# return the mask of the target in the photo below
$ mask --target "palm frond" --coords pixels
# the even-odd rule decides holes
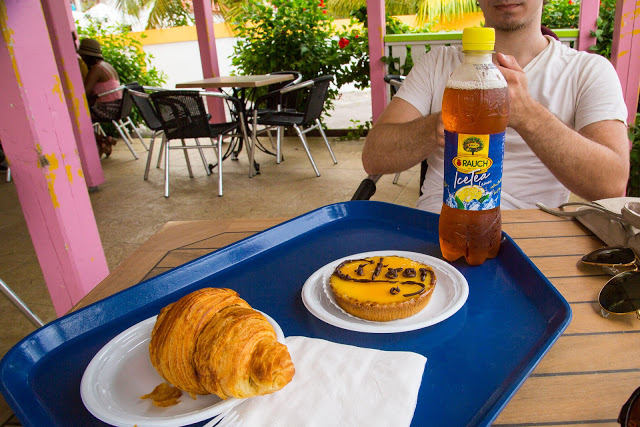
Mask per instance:
[[[213,0],[214,4],[218,5],[220,12],[225,19],[225,21],[231,24],[235,22],[239,18],[242,13],[243,7],[246,3],[246,0]]]
[[[137,0],[140,2],[144,2],[149,3],[154,2],[153,6],[149,14],[147,25],[147,29],[156,28],[160,28],[162,24],[166,17],[172,3],[178,3],[182,4],[181,0]]]
[[[420,0],[420,1],[417,13],[417,24],[421,26],[430,21],[433,21],[439,19],[445,22],[459,17],[465,13],[472,12],[477,12],[479,9],[476,0]]]
[[[417,24],[420,26],[432,21],[439,20],[443,22],[457,18],[465,13],[476,12],[479,10],[476,0],[385,0],[386,13],[389,15],[402,15],[417,14]],[[335,17],[347,17],[350,12],[366,5],[366,0],[327,0],[326,2],[328,9]]]
[[[117,0],[115,5],[117,9],[128,15],[137,17],[142,9],[148,5],[152,0]]]

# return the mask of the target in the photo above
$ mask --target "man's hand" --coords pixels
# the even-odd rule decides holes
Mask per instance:
[[[526,75],[513,56],[498,53],[497,57],[499,69],[507,81],[510,97],[511,111],[508,126],[517,131],[524,123],[528,118],[528,114],[536,103],[529,93],[527,79]]]

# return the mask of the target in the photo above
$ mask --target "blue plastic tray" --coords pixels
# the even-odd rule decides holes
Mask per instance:
[[[301,299],[301,289],[305,281],[314,271],[333,260],[359,252],[390,249],[420,252],[441,258],[437,235],[438,215],[380,202],[360,201],[326,206],[243,240],[156,277],[51,323],[28,336],[8,352],[0,363],[1,391],[23,425],[104,425],[86,410],[80,399],[80,381],[86,367],[96,353],[112,338],[129,327],[158,313],[161,308],[193,290],[208,286],[233,288],[255,308],[266,312],[280,324],[286,336],[301,335],[364,347],[418,352],[428,357],[412,425],[487,425],[492,422],[569,323],[572,313],[567,302],[506,234],[498,257],[472,268],[461,262],[452,263],[468,280],[470,291],[465,307],[444,322],[421,330],[390,334],[371,334],[348,331],[324,323],[308,312]]]

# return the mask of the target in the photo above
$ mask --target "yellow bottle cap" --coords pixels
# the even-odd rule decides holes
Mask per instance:
[[[495,32],[494,28],[486,27],[470,27],[463,29],[462,40],[462,46],[464,51],[474,50],[487,51],[493,51],[495,43]]]

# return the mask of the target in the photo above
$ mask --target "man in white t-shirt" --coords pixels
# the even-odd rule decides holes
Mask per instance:
[[[589,200],[624,196],[629,172],[629,149],[626,124],[627,112],[617,74],[611,64],[603,57],[570,49],[551,37],[542,35],[540,28],[543,0],[479,0],[487,26],[495,28],[497,64],[508,83],[511,100],[511,112],[506,136],[501,208],[534,208],[537,201],[553,208],[567,201],[570,192]],[[404,171],[426,159],[429,165],[417,208],[439,213],[442,205],[444,130],[440,113],[444,89],[449,76],[461,61],[462,55],[458,47],[434,47],[414,67],[393,99],[370,131],[362,153],[363,164],[367,173],[374,175]]]

